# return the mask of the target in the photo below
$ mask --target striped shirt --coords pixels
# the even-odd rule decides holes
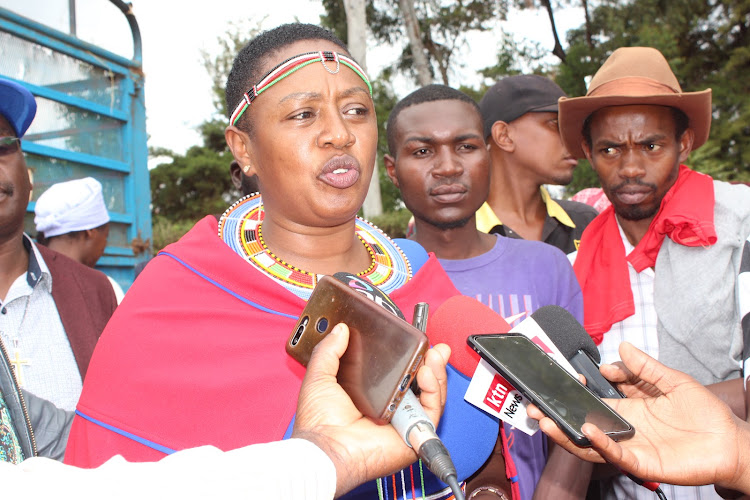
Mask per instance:
[[[613,325],[609,332],[605,333],[599,348],[603,363],[611,363],[620,360],[618,348],[621,342],[627,341],[656,359],[660,356],[657,329],[657,318],[654,302],[654,280],[655,274],[653,268],[646,268],[639,274],[628,261],[628,268],[635,309],[635,314]],[[656,498],[655,493],[635,483],[625,476],[621,475],[603,482],[603,498],[607,500],[623,500],[627,499],[652,500]],[[669,500],[692,500],[721,499],[712,485],[696,487],[662,484],[661,489]],[[629,242],[620,226],[620,233],[627,256],[635,247]]]

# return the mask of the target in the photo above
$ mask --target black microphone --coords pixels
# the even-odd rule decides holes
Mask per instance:
[[[559,349],[563,355],[579,373],[585,376],[587,386],[601,398],[620,399],[624,397],[599,371],[599,365],[601,358],[597,348],[592,339],[575,317],[562,307],[554,305],[549,305],[541,308],[534,312],[531,316]]]
[[[548,336],[565,357],[578,372],[586,377],[587,386],[601,398],[621,399],[626,397],[610,383],[599,371],[600,355],[596,346],[591,338],[575,317],[562,307],[554,305],[549,305],[541,308],[534,312],[531,316]],[[628,473],[620,471],[637,484],[655,492],[660,499],[665,497],[658,482],[642,480]]]

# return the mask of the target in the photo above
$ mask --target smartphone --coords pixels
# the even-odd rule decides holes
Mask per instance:
[[[627,439],[633,435],[634,428],[596,395],[529,339],[523,335],[511,333],[505,334],[473,335],[468,337],[467,342],[471,347],[517,390],[532,402],[547,416],[553,419],[572,441],[583,448],[592,445],[581,431],[582,425],[587,422],[593,423],[614,440]]]
[[[322,277],[314,289],[286,344],[286,352],[305,366],[309,360],[313,349],[338,323],[346,323],[350,331],[349,345],[341,359],[337,379],[362,414],[380,423],[388,423],[423,360],[429,344],[426,335],[403,319],[401,312],[388,296],[367,281],[348,273],[336,273],[335,275]]]

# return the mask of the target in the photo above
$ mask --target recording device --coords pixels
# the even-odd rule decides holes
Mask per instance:
[[[589,335],[582,326],[568,311],[561,307],[552,305],[539,308],[532,316],[575,369],[586,378],[586,386],[601,398],[619,399],[624,397],[599,371],[599,366],[601,359],[598,349]]]
[[[405,321],[401,312],[388,296],[371,284],[353,274],[340,272],[332,276],[323,276],[313,291],[286,344],[286,351],[295,359],[304,365],[309,361],[313,348],[339,323],[345,323],[349,327],[350,335],[348,348],[341,358],[337,379],[361,413],[381,424],[388,423],[422,362],[428,347],[428,341],[426,335]]]
[[[572,441],[581,447],[590,446],[590,442],[581,431],[582,425],[587,422],[593,423],[614,440],[623,440],[633,435],[634,430],[632,426],[527,337],[518,333],[472,335],[466,340],[470,346],[516,389],[537,406],[544,414],[553,419]]]
[[[430,316],[426,331],[433,344],[444,343],[451,347],[451,365],[467,377],[471,378],[479,361],[479,357],[470,346],[466,345],[466,339],[469,335],[491,333],[506,333],[512,328],[500,315],[474,298],[468,296],[458,295],[446,299]]]
[[[580,323],[566,310],[558,306],[550,305],[539,309],[532,316],[575,369],[586,377],[588,387],[600,397],[619,399],[625,396],[600,374],[598,365],[601,361],[600,354],[593,341]],[[645,481],[630,474],[622,472],[637,484],[657,493],[660,498],[665,498],[660,488],[660,483],[651,481]]]
[[[337,380],[361,412],[380,423],[389,422],[439,479],[449,485],[458,499],[464,498],[457,482],[457,473],[447,450],[437,435],[434,426],[409,386],[423,360],[428,344],[424,331],[428,305],[421,303],[415,306],[413,326],[406,322],[402,313],[392,300],[375,286],[350,273],[341,272],[320,279],[287,342],[286,349],[291,356],[304,365],[308,362],[315,345],[339,323],[346,323],[350,331],[349,347],[341,358]]]

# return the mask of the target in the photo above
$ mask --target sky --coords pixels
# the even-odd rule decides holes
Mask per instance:
[[[211,82],[203,66],[201,53],[218,54],[218,37],[227,32],[233,23],[262,21],[262,28],[269,29],[280,24],[297,20],[317,24],[323,9],[318,0],[279,0],[268,2],[233,0],[130,0],[140,29],[143,45],[142,51],[146,98],[148,145],[153,148],[167,148],[181,154],[202,141],[195,127],[211,117],[215,111],[212,103]],[[539,43],[550,50],[554,45],[546,12],[542,10],[514,12],[506,22],[498,22],[493,31],[472,36],[469,49],[463,53],[464,66],[451,83],[455,86],[480,83],[475,70],[495,64],[499,29],[511,32],[517,40],[524,39]],[[107,0],[75,0],[77,36],[129,58],[133,53],[130,31],[125,18],[116,7]],[[0,0],[0,6],[65,32],[69,31],[68,0]],[[377,46],[374,42],[368,45],[367,63],[369,76],[373,79],[383,67],[398,56],[402,48]],[[567,30],[583,23],[583,9],[569,8],[558,12],[555,19],[562,41]],[[413,83],[403,80],[396,83],[397,96],[402,97],[415,88]]]

